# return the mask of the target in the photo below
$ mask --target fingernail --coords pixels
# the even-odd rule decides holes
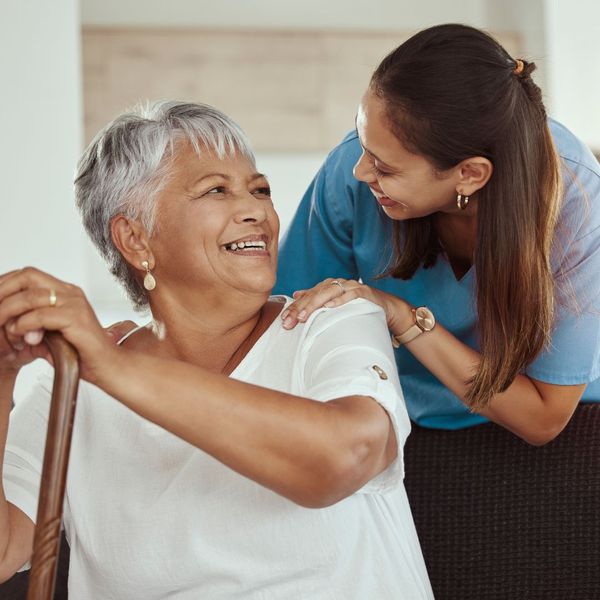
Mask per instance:
[[[289,310],[285,309],[281,315],[281,319],[285,321],[289,314]]]
[[[16,329],[16,324],[14,321],[10,323],[7,328],[10,333],[14,333]]]
[[[289,317],[287,317],[283,322],[283,327],[287,329],[291,327],[293,323],[293,318]]]
[[[325,303],[323,306],[328,308],[332,308],[334,305],[333,301],[328,301],[330,302]]]
[[[297,317],[299,321],[303,321],[305,320],[307,315],[307,311],[306,310],[302,310],[298,315],[298,317]]]
[[[24,339],[26,343],[33,346],[38,345],[41,341],[43,337],[43,332],[39,331],[31,331],[24,334]]]

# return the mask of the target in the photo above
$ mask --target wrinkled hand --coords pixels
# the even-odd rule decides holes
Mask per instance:
[[[102,329],[82,290],[76,286],[64,282],[34,268],[29,267],[0,276],[0,324],[3,334],[0,338],[0,369],[17,370],[37,357],[49,358],[49,353],[41,343],[43,331],[60,331],[79,353],[81,377],[95,384],[106,371],[106,366],[116,359],[119,350]]]
[[[51,362],[51,356],[46,346],[40,343],[43,336],[43,332],[28,332],[27,339],[34,344],[25,342],[23,337],[9,333],[12,328],[13,322],[11,319],[6,326],[0,328],[0,374],[6,374],[15,377],[22,367],[32,362],[38,358],[45,358]]]
[[[398,317],[399,305],[404,305],[410,310],[409,305],[399,298],[356,281],[339,278],[329,278],[307,290],[298,290],[293,295],[295,301],[282,313],[283,325],[285,329],[292,329],[299,323],[305,322],[315,310],[324,307],[330,308],[337,307],[357,298],[364,298],[382,307],[385,311],[388,327],[392,328],[392,324]]]

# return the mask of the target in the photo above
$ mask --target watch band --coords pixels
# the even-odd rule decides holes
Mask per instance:
[[[393,346],[397,348],[401,345],[408,343],[423,333],[423,329],[421,329],[416,323],[402,334],[398,335],[392,336],[392,340]]]

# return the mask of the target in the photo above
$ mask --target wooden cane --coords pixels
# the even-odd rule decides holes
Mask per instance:
[[[45,340],[54,362],[55,374],[50,408],[36,525],[27,600],[51,600],[54,592],[60,542],[60,534],[67,473],[79,378],[78,356],[76,350],[59,333],[45,333]]]

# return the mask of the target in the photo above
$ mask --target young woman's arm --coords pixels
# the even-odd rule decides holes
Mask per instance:
[[[477,412],[514,433],[532,445],[542,445],[554,439],[563,429],[570,419],[585,389],[585,384],[567,386],[544,383],[531,378],[526,375],[518,375],[506,391],[494,397],[486,408],[477,410]],[[474,374],[479,365],[480,354],[460,341],[438,323],[431,332],[422,334],[406,345],[408,350],[463,402],[468,390],[467,382]],[[404,319],[400,319],[391,331],[396,335],[401,334],[413,324],[412,315],[407,306],[403,307],[398,306],[398,314],[404,313]]]
[[[486,408],[476,411],[514,433],[532,445],[542,445],[554,439],[568,423],[585,389],[586,385],[557,385],[540,382],[525,375],[518,375],[506,391],[495,396]],[[390,331],[395,335],[400,335],[409,329],[414,323],[411,306],[401,298],[353,281],[343,281],[345,293],[340,296],[340,288],[329,279],[310,290],[303,290],[296,294],[297,300],[282,316],[287,327],[291,328],[307,319],[314,310],[323,305],[336,307],[360,296],[384,307]],[[420,335],[406,345],[407,349],[464,403],[469,388],[467,384],[477,370],[481,357],[479,353],[459,340],[438,323],[432,331]]]

